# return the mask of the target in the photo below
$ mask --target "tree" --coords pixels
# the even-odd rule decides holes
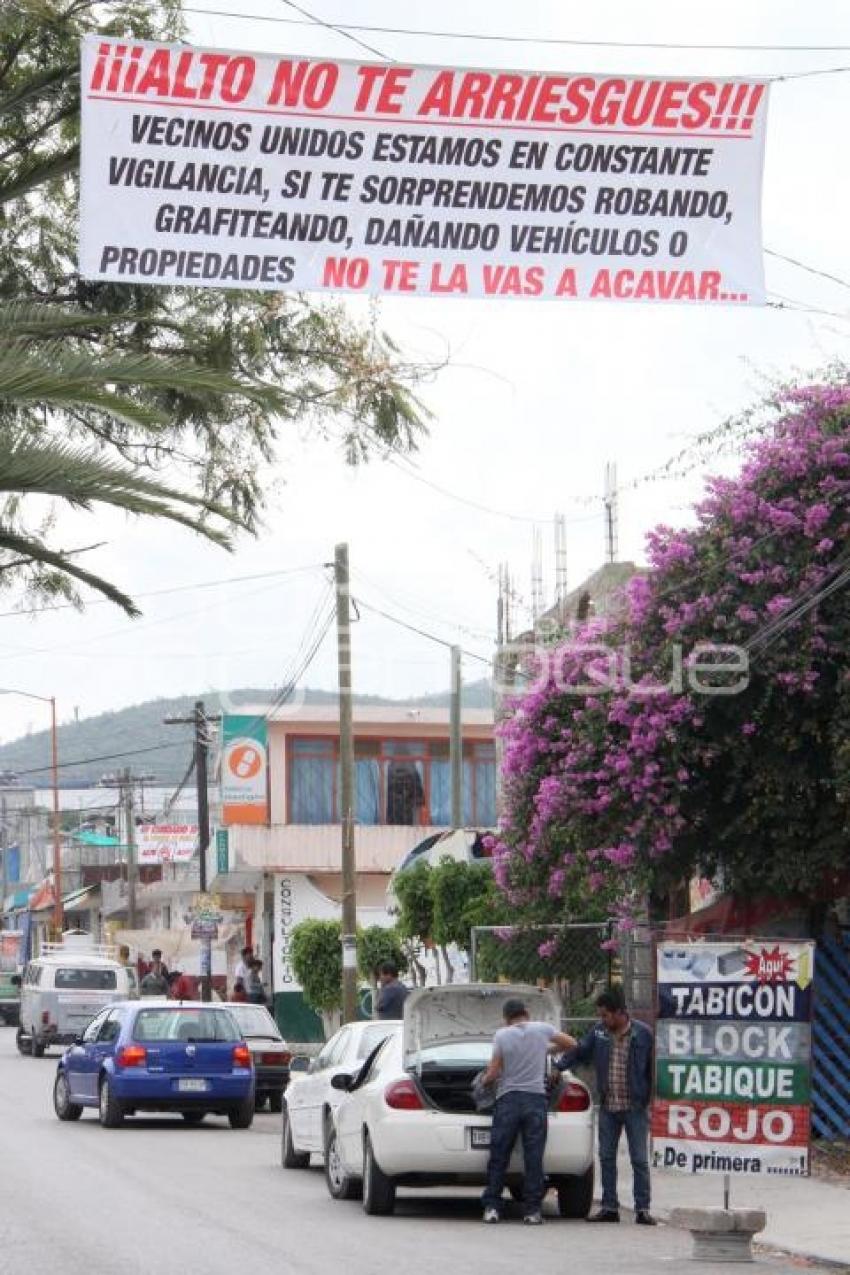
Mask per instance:
[[[385,962],[393,962],[401,972],[407,967],[407,958],[396,928],[374,925],[359,931],[357,938],[359,975],[374,987],[377,982],[377,976],[380,966]]]
[[[143,38],[180,38],[183,32],[177,0],[121,0],[108,6],[86,0],[20,0],[0,12],[0,299],[40,307],[39,327],[5,350],[6,378],[0,382],[0,428],[11,445],[62,442],[127,464],[162,483],[161,470],[178,471],[206,510],[228,510],[238,524],[256,527],[262,504],[261,473],[271,463],[280,426],[302,421],[341,443],[347,462],[356,463],[377,452],[414,448],[426,415],[411,392],[427,369],[402,364],[388,336],[352,322],[339,304],[310,302],[295,295],[91,283],[80,279],[75,270],[79,96],[78,39],[91,29]],[[3,525],[30,543],[28,555],[0,546],[0,583],[23,575],[44,587],[73,594],[73,554],[47,549],[16,498],[2,508]],[[16,380],[10,375],[19,354],[33,375]],[[53,326],[43,315],[53,310]]]
[[[293,928],[291,939],[292,964],[307,1003],[322,1016],[327,1034],[334,1016],[342,1009],[342,950],[340,921],[311,919],[301,922]]]
[[[497,875],[511,905],[538,920],[608,902],[629,912],[632,900],[698,873],[719,878],[730,891],[826,898],[845,867],[850,819],[850,672],[846,655],[850,633],[850,513],[850,390],[845,373],[823,384],[788,390],[768,404],[769,425],[749,447],[739,477],[712,479],[691,528],[658,528],[649,536],[649,571],[630,582],[620,618],[590,622],[562,647],[504,725],[507,811],[497,852]]]
[[[432,901],[432,928],[433,940],[440,947],[449,983],[453,980],[453,969],[448,950],[451,945],[468,954],[470,947],[471,917],[476,912],[481,901],[488,897],[492,882],[492,871],[488,864],[472,864],[444,857],[430,872],[429,882]]]
[[[424,984],[426,973],[424,966],[417,958],[417,950],[432,944],[433,918],[433,900],[430,883],[430,867],[421,860],[393,877],[393,887],[398,903],[398,919],[396,928],[403,945],[408,964],[418,981]]]

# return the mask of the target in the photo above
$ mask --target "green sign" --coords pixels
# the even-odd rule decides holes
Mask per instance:
[[[216,868],[217,874],[226,874],[229,870],[229,833],[227,829],[221,828],[216,830],[215,842],[216,846]]]
[[[706,1101],[757,1104],[803,1105],[810,1101],[809,1069],[807,1064],[784,1064],[744,1062],[708,1062],[685,1059],[680,1062],[658,1059],[656,1089],[658,1099]]]

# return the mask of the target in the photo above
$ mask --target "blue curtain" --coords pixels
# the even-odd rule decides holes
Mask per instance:
[[[291,798],[292,806],[290,821],[296,824],[328,824],[334,822],[333,795],[334,764],[332,759],[302,756],[294,756],[291,765]]]
[[[480,828],[494,827],[496,823],[496,769],[495,760],[490,761],[480,761],[476,763],[476,786],[477,808],[475,822],[476,826]]]
[[[451,778],[450,765],[448,761],[432,759],[430,763],[430,824],[439,827],[448,827],[450,823],[451,809]]]
[[[358,823],[366,825],[377,825],[380,821],[380,799],[379,766],[377,759],[358,759],[355,763],[355,789],[356,819]]]

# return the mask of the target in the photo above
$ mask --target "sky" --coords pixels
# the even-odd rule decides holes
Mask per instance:
[[[269,469],[266,522],[257,540],[241,540],[231,556],[176,528],[109,515],[61,515],[55,535],[60,543],[107,542],[86,561],[138,597],[145,615],[131,622],[106,603],[34,616],[15,615],[16,595],[0,594],[2,686],[57,698],[60,721],[87,716],[157,696],[286,683],[325,591],[336,542],[349,542],[354,596],[363,603],[354,632],[354,690],[404,698],[448,685],[448,648],[374,614],[376,607],[465,651],[464,678],[482,677],[493,651],[499,562],[509,562],[521,608],[530,599],[533,527],[541,527],[546,601],[554,597],[554,513],[567,518],[569,588],[575,586],[604,559],[602,496],[605,463],[616,463],[619,483],[619,558],[642,561],[645,534],[657,522],[685,523],[705,475],[698,470],[683,478],[643,481],[701,433],[755,402],[775,380],[815,370],[846,354],[850,335],[850,251],[846,231],[850,175],[845,159],[850,100],[850,51],[634,48],[628,44],[850,46],[845,0],[718,0],[710,6],[607,0],[584,6],[538,0],[438,0],[400,5],[396,0],[310,0],[306,8],[322,20],[462,33],[450,39],[390,33],[361,33],[389,59],[430,64],[630,74],[794,76],[771,86],[763,193],[764,247],[847,281],[843,286],[768,255],[765,260],[769,308],[604,305],[431,298],[383,298],[373,309],[409,359],[447,364],[420,392],[433,417],[411,473],[380,458],[352,472],[332,445],[295,426],[283,431],[276,464]],[[188,12],[191,39],[197,44],[287,54],[359,57],[363,52],[345,36],[320,25],[251,20],[249,14],[298,20],[300,15],[282,0],[198,0],[198,8],[243,11],[235,18]],[[8,694],[0,699],[0,741],[46,725],[48,706]],[[336,650],[331,630],[304,679],[314,686],[334,688]],[[522,35],[525,43],[485,41],[473,34]],[[374,311],[359,297],[350,308],[366,322]]]

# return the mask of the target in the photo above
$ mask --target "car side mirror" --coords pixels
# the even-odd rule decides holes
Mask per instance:
[[[332,1088],[345,1092],[349,1092],[352,1087],[354,1078],[350,1074],[344,1073],[337,1073],[331,1079],[330,1083]]]

